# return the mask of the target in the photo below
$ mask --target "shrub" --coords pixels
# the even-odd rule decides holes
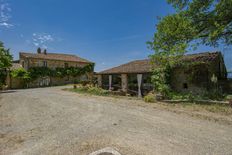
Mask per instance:
[[[83,93],[88,93],[90,94],[102,96],[109,95],[109,91],[105,90],[101,88],[92,86],[91,85],[87,85],[85,86],[80,86],[75,89],[73,89],[73,91]]]
[[[80,80],[78,79],[74,79],[74,84],[79,84],[80,82]]]
[[[155,102],[155,95],[151,93],[150,93],[144,97],[144,101],[147,102],[151,103]]]
[[[89,85],[87,84],[91,84],[91,81],[87,80],[83,80],[79,82],[81,83],[80,84],[84,86]]]
[[[101,88],[95,87],[90,87],[86,90],[90,93],[96,95],[108,95],[109,93],[110,92]]]
[[[28,82],[31,80],[30,73],[28,72],[23,68],[18,68],[20,69],[16,69],[11,72],[12,77],[17,78],[23,80],[23,86],[26,87]]]

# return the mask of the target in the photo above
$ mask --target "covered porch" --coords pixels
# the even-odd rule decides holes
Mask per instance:
[[[117,67],[113,68],[97,73],[98,86],[108,90],[115,91],[121,91],[125,93],[126,94],[135,95],[139,97],[141,97],[146,94],[153,90],[153,86],[151,83],[151,66],[150,61],[151,60],[148,59],[144,60],[138,60],[130,62],[126,64],[121,65]]]

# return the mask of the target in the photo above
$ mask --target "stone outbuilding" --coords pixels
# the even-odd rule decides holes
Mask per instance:
[[[223,57],[221,52],[208,52],[204,53],[200,53],[196,54],[186,55],[180,61],[188,65],[178,65],[172,69],[171,74],[171,78],[170,83],[173,90],[180,92],[186,92],[201,93],[204,91],[210,90],[212,87],[212,77],[215,76],[218,84],[219,84],[221,88],[227,90],[232,88],[227,88],[227,72]],[[98,83],[99,86],[105,89],[114,90],[120,90],[127,93],[134,94],[140,96],[144,95],[150,91],[154,89],[151,80],[152,72],[152,68],[155,68],[156,66],[151,64],[153,64],[149,58],[144,60],[136,60],[113,68],[102,71],[97,73]],[[220,85],[222,83],[226,83],[225,85]]]

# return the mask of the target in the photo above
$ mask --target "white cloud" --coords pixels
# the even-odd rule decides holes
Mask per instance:
[[[4,0],[0,0],[0,27],[10,28],[11,27],[15,25],[11,24],[9,20],[10,20],[11,16],[10,14],[11,10],[9,3],[8,3]]]
[[[37,47],[45,48],[46,49],[48,48],[48,44],[52,42],[56,41],[52,35],[47,33],[33,33],[32,36],[32,44]]]
[[[14,25],[4,22],[0,22],[0,26],[2,26],[8,28],[12,27]]]

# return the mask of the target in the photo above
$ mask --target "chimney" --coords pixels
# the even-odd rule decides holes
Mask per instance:
[[[47,52],[47,51],[48,50],[44,49],[44,53],[46,56]]]
[[[41,50],[40,46],[37,50],[37,53],[40,54],[41,54]]]

